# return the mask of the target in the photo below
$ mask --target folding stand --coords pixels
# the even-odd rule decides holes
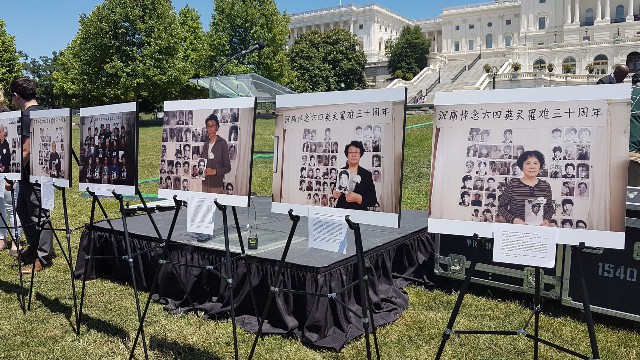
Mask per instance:
[[[135,254],[132,253],[132,248],[127,226],[125,209],[122,195],[112,191],[113,197],[118,200],[123,226],[124,239],[127,256],[121,256],[114,255],[106,256],[93,256],[94,245],[93,232],[93,228],[95,217],[95,208],[97,204],[115,236],[116,232],[109,218],[96,193],[91,191],[87,187],[87,191],[92,198],[92,205],[88,230],[89,246],[89,254],[85,256],[86,261],[83,276],[80,304],[76,326],[76,332],[79,336],[86,284],[87,273],[90,267],[92,259],[123,259],[127,261],[129,267],[136,305],[138,320],[140,322],[142,318],[138,294],[138,290],[134,267],[134,259],[142,253],[155,249],[153,247],[147,250],[140,251]],[[162,243],[162,237],[141,193],[136,186],[136,193],[139,197],[161,243]],[[148,359],[148,354],[144,330],[142,328],[141,333],[145,358]]]
[[[20,246],[20,240],[18,234],[18,227],[16,226],[17,222],[17,215],[15,209],[16,205],[15,196],[15,191],[13,185],[11,189],[12,205],[12,217],[13,215],[12,223],[13,227],[10,227],[3,215],[0,212],[0,218],[3,224],[2,228],[6,229],[11,241],[16,247],[18,256],[17,257],[19,276],[20,285],[21,291],[18,297],[23,314],[26,314],[26,302],[25,300],[26,296],[24,292],[24,284],[22,270],[22,246]],[[11,230],[15,231],[11,234]]]
[[[477,234],[473,234],[473,241],[479,241],[479,245],[475,250],[474,254],[469,267],[466,272],[465,278],[461,289],[451,314],[448,324],[443,333],[442,340],[435,359],[440,359],[447,342],[453,333],[463,335],[467,334],[472,335],[482,334],[487,335],[524,335],[526,338],[534,340],[534,359],[538,360],[539,346],[540,343],[581,359],[590,360],[595,360],[599,359],[599,355],[593,321],[588,298],[588,294],[582,264],[581,254],[585,247],[584,242],[577,246],[572,246],[572,249],[578,250],[576,254],[579,270],[580,279],[583,295],[583,304],[590,341],[592,357],[584,355],[539,337],[539,318],[541,310],[541,271],[539,267],[535,267],[535,284],[534,303],[532,312],[522,328],[518,330],[454,330],[453,327],[456,319],[461,307],[463,299],[466,294],[478,260],[480,250],[493,239],[479,238]],[[530,334],[526,330],[532,318],[534,318],[534,335]]]
[[[233,273],[231,267],[232,258],[230,252],[230,243],[228,233],[228,222],[226,210],[226,206],[215,201],[216,207],[222,212],[223,218],[223,229],[225,241],[225,260],[217,264],[204,266],[173,262],[168,260],[169,254],[168,246],[180,211],[184,201],[178,200],[175,195],[173,199],[176,205],[176,209],[172,221],[167,238],[162,244],[163,250],[160,256],[148,298],[140,320],[138,329],[129,355],[129,359],[133,359],[134,353],[140,333],[144,336],[144,323],[151,300],[158,283],[160,272],[163,266],[168,264],[172,266],[172,270],[175,272],[177,267],[201,268],[207,271],[210,271],[223,279],[227,282],[230,296],[230,314],[232,322],[235,359],[238,359],[238,353],[237,336],[235,320],[235,305],[234,296]],[[232,206],[232,211],[238,236],[241,252],[240,257],[244,258],[246,254],[241,234],[236,208]],[[245,264],[249,283],[249,289],[255,312],[257,316],[257,307],[252,287],[250,283],[251,275],[250,269],[245,260]],[[195,304],[189,295],[189,291],[176,273],[180,285],[187,298],[192,306]],[[225,265],[225,275],[214,269],[223,264]]]
[[[360,317],[364,329],[367,355],[368,360],[372,359],[369,326],[372,328],[371,332],[373,336],[376,358],[379,360],[380,356],[371,302],[369,294],[368,283],[368,277],[366,273],[364,254],[359,224],[353,222],[349,219],[349,215],[345,216],[345,220],[350,228],[354,232],[358,273],[358,279],[337,292],[327,294],[315,293],[290,289],[280,289],[281,277],[288,252],[298,223],[300,219],[300,215],[293,215],[293,210],[289,209],[288,215],[293,223],[282,255],[277,267],[277,271],[275,279],[275,286],[271,286],[269,296],[262,317],[258,319],[258,327],[248,359],[253,358],[258,339],[263,336],[262,329],[272,301],[278,292],[299,295],[322,297],[326,297],[335,301],[347,310],[356,316]],[[359,314],[338,298],[339,295],[354,287],[358,285],[362,304],[361,309],[361,314]]]

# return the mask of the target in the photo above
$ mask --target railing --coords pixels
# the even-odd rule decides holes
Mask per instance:
[[[481,58],[481,53],[468,65],[467,70],[470,70]]]
[[[451,79],[451,83],[453,83],[467,70],[467,66],[463,66],[465,67],[461,68],[459,72]]]
[[[427,96],[439,83],[440,85],[441,80],[440,76],[426,89],[426,92],[425,96]]]

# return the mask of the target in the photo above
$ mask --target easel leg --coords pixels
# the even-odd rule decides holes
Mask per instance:
[[[437,360],[441,358],[443,352],[447,342],[451,335],[454,324],[461,307],[464,297],[466,294],[478,260],[481,246],[479,245],[475,250],[470,266],[466,271],[466,273],[464,281],[449,319],[447,326],[443,334],[439,348],[435,358]],[[474,233],[473,237],[474,243],[479,239],[478,235]]]
[[[590,303],[589,299],[587,286],[584,275],[584,271],[582,257],[582,253],[585,247],[585,243],[580,243],[579,247],[572,247],[576,252],[577,266],[579,270],[579,276],[582,292],[583,303],[583,307],[585,314],[585,319],[587,323],[592,354],[592,359],[600,359],[592,314],[590,307]]]
[[[236,208],[235,206],[232,206],[232,212],[239,241],[243,262],[245,266],[247,277],[247,285],[248,285],[251,298],[254,309],[254,315],[258,316],[257,304],[255,299],[255,295],[253,289],[253,285],[251,281],[251,269],[250,265],[247,260],[246,255],[245,249],[241,233],[241,229],[239,223]]]
[[[237,336],[235,314],[234,289],[233,278],[233,274],[231,265],[230,246],[228,230],[228,222],[226,210],[226,206],[222,205],[215,201],[215,204],[222,213],[223,217],[223,229],[225,241],[225,257],[226,259],[225,264],[226,280],[229,292],[230,306],[230,313],[232,324],[235,360],[239,359],[238,352]]]
[[[293,215],[293,210],[290,209],[288,214],[293,223],[289,234],[280,260],[278,264],[275,280],[275,286],[271,286],[269,294],[262,316],[257,318],[258,322],[258,327],[248,358],[250,360],[252,359],[257,345],[258,339],[262,337],[262,331],[265,320],[270,308],[273,299],[278,291],[281,281],[281,277],[288,252],[300,218],[300,215]]]
[[[73,272],[73,262],[71,246],[71,234],[69,228],[68,212],[66,194],[66,190],[63,186],[61,189],[62,193],[63,206],[65,225],[67,245],[67,261],[69,268],[71,281],[73,302],[73,309],[76,322],[78,322],[78,310],[76,294],[75,279]],[[62,249],[62,246],[59,242],[59,244]]]
[[[131,276],[137,313],[138,317],[138,322],[141,323],[142,317],[139,300],[133,256],[132,255],[131,245],[127,226],[126,217],[123,199],[123,196],[114,192],[113,193],[114,197],[118,200],[122,217],[123,229],[127,254],[127,261],[129,265],[130,273]],[[143,348],[145,359],[149,359],[148,358],[147,346],[145,337],[144,328],[142,328],[140,333],[142,338]]]
[[[535,318],[534,323],[534,359],[537,360],[539,352],[539,324],[541,301],[540,268],[536,266],[535,271],[535,284],[534,307],[534,314]]]
[[[133,359],[136,346],[140,335],[143,330],[144,323],[151,300],[155,290],[158,284],[160,271],[163,267],[168,256],[168,243],[170,240],[183,202],[176,199],[178,198],[174,195],[174,201],[176,205],[176,208],[167,238],[164,242],[162,252],[158,261],[157,267],[151,287],[149,290],[149,295],[146,302],[133,343],[129,356],[129,359]]]
[[[38,216],[38,221],[35,225],[37,232],[37,240],[38,238],[37,247],[41,246],[40,245],[40,239],[42,235],[43,229],[44,224],[42,224],[42,220],[43,212],[42,204],[36,190],[35,184],[30,183],[29,185],[32,187],[33,196],[37,197],[39,205]],[[30,312],[31,308],[32,297],[35,272],[36,261],[38,260],[37,248],[36,253],[33,260],[31,268],[31,273],[29,293],[27,308]]]
[[[24,281],[22,271],[22,254],[23,248],[20,243],[19,231],[19,227],[17,225],[17,219],[18,219],[16,211],[17,202],[15,188],[19,181],[14,181],[14,185],[11,189],[12,203],[12,211],[13,221],[12,223],[14,232],[13,236],[13,240],[18,254],[17,258],[18,264],[19,278],[21,290],[20,297],[20,303],[23,314],[26,314],[26,303],[25,298],[26,296],[24,292]]]
[[[24,287],[21,268],[21,259],[19,254],[18,264],[19,268],[19,274],[21,291],[18,295],[18,299],[20,303],[23,314],[26,314],[25,302]],[[0,214],[0,220],[2,220],[3,227],[7,230],[11,243],[18,244],[19,238],[17,241],[15,236],[11,233],[11,229],[5,218],[1,212]]]
[[[94,246],[93,234],[93,230],[95,215],[95,211],[97,199],[96,194],[92,194],[92,203],[89,223],[88,228],[89,254],[87,256],[85,253],[85,261],[83,274],[81,291],[79,309],[77,316],[76,325],[76,333],[79,337],[80,333],[80,325],[82,314],[83,309],[84,297],[86,285],[87,274],[89,270],[92,259]]]

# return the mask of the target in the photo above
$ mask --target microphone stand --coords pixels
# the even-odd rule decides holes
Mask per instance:
[[[216,77],[220,76],[223,69],[225,65],[226,65],[232,60],[249,54],[257,50],[262,50],[264,47],[264,43],[258,42],[249,49],[245,50],[230,57],[223,62],[218,68],[216,73]]]

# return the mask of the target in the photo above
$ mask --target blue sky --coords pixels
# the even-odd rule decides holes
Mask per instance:
[[[6,31],[16,37],[16,44],[19,50],[26,52],[30,57],[49,56],[52,52],[62,50],[73,39],[78,30],[78,20],[81,13],[89,13],[102,0],[31,0],[17,1],[3,1],[1,8],[0,16],[7,24]],[[376,3],[391,10],[411,19],[420,19],[434,17],[440,13],[443,7],[448,7],[481,2],[488,2],[485,0],[343,0],[341,4],[361,4]],[[314,1],[294,0],[276,0],[279,10],[291,13],[341,5],[339,0],[318,0]],[[174,8],[179,9],[186,4],[197,9],[201,13],[204,27],[208,28],[213,6],[213,0],[173,0]],[[29,6],[23,7],[26,2]]]

